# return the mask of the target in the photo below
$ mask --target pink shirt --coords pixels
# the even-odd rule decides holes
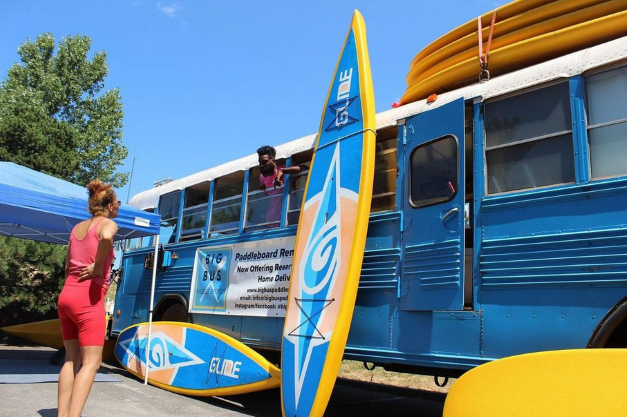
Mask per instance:
[[[270,196],[268,206],[268,210],[266,214],[266,222],[276,222],[280,220],[282,205],[281,195],[283,191],[281,186],[275,187],[275,180],[278,174],[285,166],[277,166],[274,173],[269,176],[260,175],[260,183],[266,187],[265,191]]]
[[[95,277],[79,282],[80,271],[85,267],[95,262],[98,245],[100,239],[97,234],[97,226],[104,217],[99,217],[92,225],[83,239],[78,239],[75,234],[76,230],[76,225],[70,234],[69,259],[69,273],[65,285],[80,286],[84,286],[89,287],[92,282],[102,286],[103,293],[107,292],[110,282],[110,272],[114,254],[113,248],[109,254],[108,254],[103,267],[103,277]]]

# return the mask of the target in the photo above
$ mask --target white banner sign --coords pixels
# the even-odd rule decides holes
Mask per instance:
[[[196,313],[238,315],[245,316],[264,316],[285,317],[295,237],[294,236],[261,241],[241,243],[225,246],[199,247],[196,252],[190,298],[190,312]]]

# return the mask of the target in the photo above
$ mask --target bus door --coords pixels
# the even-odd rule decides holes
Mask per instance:
[[[402,205],[404,213],[402,236],[402,267],[400,297],[400,309],[405,310],[461,310],[463,306],[464,229],[464,204],[465,200],[464,161],[465,150],[464,135],[464,100],[460,99],[443,106],[406,119],[403,136],[404,149],[399,154],[399,165],[403,171],[403,186]]]
[[[122,262],[123,269],[122,274],[118,281],[118,285],[116,295],[115,311],[113,317],[113,331],[118,332],[133,324],[141,322],[143,317],[146,317],[147,308],[144,304],[144,298],[150,299],[151,269],[144,268],[144,255],[136,254],[134,255],[127,255],[123,257]],[[119,310],[121,315],[116,315]]]

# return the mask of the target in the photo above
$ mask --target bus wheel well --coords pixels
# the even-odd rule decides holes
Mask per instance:
[[[178,294],[172,295],[164,295],[159,301],[154,311],[154,321],[173,321],[190,322],[188,313],[187,312],[187,302],[184,297]]]
[[[588,348],[627,348],[627,298],[625,298],[610,310],[597,327],[588,344]]]

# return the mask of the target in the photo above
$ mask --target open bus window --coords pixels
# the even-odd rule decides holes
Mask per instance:
[[[411,168],[410,201],[413,206],[418,208],[451,200],[455,195],[459,178],[458,147],[457,139],[452,136],[446,136],[418,146],[412,153],[410,160]]]
[[[191,186],[185,189],[185,198],[182,221],[180,241],[186,241],[203,239],[202,232],[206,225],[207,217],[207,207],[210,185],[209,181]]]
[[[298,224],[303,197],[310,165],[313,154],[312,149],[295,155],[292,158],[292,165],[297,165],[301,166],[301,170],[299,173],[291,175],[290,184],[290,189],[288,201],[287,225],[294,225]]]
[[[488,179],[488,194],[492,194],[575,182],[572,130],[568,81],[556,84],[485,103],[486,158]]]
[[[371,212],[377,212],[391,210],[395,208],[396,183],[397,175],[397,127],[381,130],[377,132],[377,137],[372,201],[371,206]]]
[[[627,127],[627,66],[623,66],[590,75],[585,77],[586,106],[588,137],[590,149],[591,175],[593,179],[604,178],[623,175],[627,174]]]
[[[241,203],[244,181],[244,171],[239,171],[219,178],[215,180],[215,187],[211,218],[210,234],[214,236],[222,234],[233,234],[238,232],[241,209]]]
[[[245,224],[245,231],[252,231],[279,227],[281,218],[283,197],[283,187],[271,187],[264,190],[260,190],[260,171],[259,167],[253,167],[250,172]],[[285,159],[276,160],[277,166],[285,166]]]
[[[160,196],[159,207],[158,211],[161,216],[160,243],[175,243],[176,237],[176,228],[177,226],[179,213],[181,192],[177,191]]]

